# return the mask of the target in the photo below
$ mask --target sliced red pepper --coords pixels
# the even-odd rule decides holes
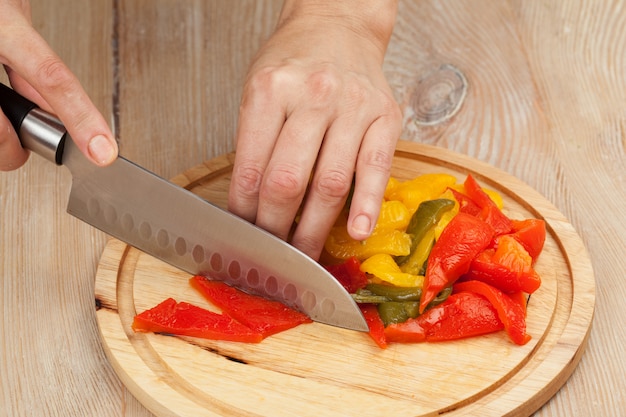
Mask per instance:
[[[525,345],[532,337],[526,333],[525,313],[521,305],[501,291],[483,282],[473,280],[457,283],[454,287],[454,292],[473,292],[481,295],[488,299],[495,308],[501,321],[510,339],[515,343],[519,345]]]
[[[521,306],[525,316],[526,318],[527,311],[528,295],[525,293],[521,291],[509,294],[506,294],[515,302]]]
[[[431,342],[455,340],[486,334],[502,330],[504,326],[492,304],[484,297],[474,293],[464,292],[449,296],[442,304],[436,306],[414,319],[410,319],[403,323],[391,324],[385,328],[385,334],[388,342],[412,343],[426,341]]]
[[[366,286],[368,282],[366,274],[360,270],[360,261],[355,257],[351,257],[344,262],[339,264],[324,266],[346,289],[350,293],[354,293],[358,290]]]
[[[384,349],[388,347],[387,341],[385,335],[385,328],[383,323],[378,313],[377,306],[373,304],[358,304],[368,325],[369,329],[369,335],[379,347]]]
[[[185,302],[177,303],[173,298],[168,298],[158,305],[135,316],[132,325],[133,330],[139,332],[147,332],[164,333],[211,339],[251,343],[258,343],[263,339],[263,335],[259,332],[251,329],[228,316],[212,312]]]
[[[288,307],[280,302],[266,299],[262,297],[245,293],[220,281],[211,280],[203,276],[195,276],[190,279],[190,284],[212,303],[221,309],[228,315],[255,331],[260,333],[265,337],[298,326],[299,324],[313,322],[310,318],[304,314]]]
[[[404,322],[391,324],[384,328],[384,333],[388,343],[396,342],[399,343],[417,343],[426,341],[426,335],[425,330],[418,321],[419,315],[418,318],[411,318]],[[437,309],[442,305],[440,305],[432,309]]]
[[[464,276],[464,280],[476,280],[484,282],[504,292],[509,293],[522,291],[531,294],[541,286],[541,279],[539,275],[532,267],[532,260],[522,245],[510,235],[505,235],[498,238],[498,249],[485,249],[472,260],[469,270]]]
[[[542,251],[546,237],[546,225],[544,220],[538,219],[528,219],[524,220],[512,220],[512,226],[513,232],[511,234],[516,240],[522,244],[532,259],[534,263]]]
[[[453,284],[459,277],[468,271],[473,258],[484,249],[491,242],[494,232],[492,227],[480,219],[465,213],[458,213],[444,229],[434,246],[429,257],[420,304],[420,314],[443,288]]]
[[[481,212],[481,208],[472,200],[466,195],[452,188],[448,188],[452,193],[455,199],[459,204],[459,212],[467,213],[474,216],[478,216]]]
[[[511,221],[498,207],[495,203],[480,186],[476,181],[471,174],[468,174],[464,183],[464,187],[465,191],[472,201],[473,201],[480,207],[481,211],[477,216],[493,227],[496,236],[509,233],[512,229],[512,225]]]

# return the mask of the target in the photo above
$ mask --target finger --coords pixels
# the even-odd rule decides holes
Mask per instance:
[[[53,112],[53,109],[51,107],[32,86],[17,73],[7,66],[5,66],[5,70],[9,78],[10,83],[14,90],[18,92],[23,96],[31,101],[35,103],[44,110],[49,112]]]
[[[295,217],[305,194],[311,173],[319,152],[324,135],[328,125],[327,120],[317,111],[303,109],[292,114],[286,121],[281,132],[263,178],[259,194],[259,203],[256,224],[283,239],[287,238]]]
[[[6,63],[13,71],[17,73],[33,87],[61,120],[80,150],[93,162],[99,165],[108,165],[117,157],[118,149],[117,144],[105,120],[91,101],[77,79],[69,69],[51,49],[39,34],[31,28],[23,28],[23,36],[13,36],[3,44],[3,50],[15,51],[9,57],[5,57]]]
[[[344,114],[333,122],[325,136],[301,215],[291,243],[316,260],[321,253],[326,238],[337,217],[344,205],[351,187],[357,157],[363,137],[371,121],[373,116],[367,113],[359,114],[353,112]]]
[[[236,138],[236,152],[229,192],[228,208],[233,213],[251,222],[255,222],[258,208],[259,193],[264,173],[270,159],[285,119],[285,109],[280,106],[284,101],[275,97],[273,86],[269,80],[261,80],[253,79],[247,84],[242,97],[242,103],[240,107],[239,120]]]
[[[388,106],[389,112],[374,121],[365,134],[357,160],[355,182],[355,187],[348,219],[348,232],[353,239],[363,240],[370,236],[378,217],[386,185],[388,181],[395,148],[401,131],[401,113],[395,102]]]
[[[28,158],[29,152],[21,146],[16,134],[12,125],[2,112],[0,109],[0,171],[8,171],[16,169],[23,165]]]

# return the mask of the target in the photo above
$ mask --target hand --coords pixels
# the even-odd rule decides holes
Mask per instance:
[[[315,259],[319,257],[326,237],[347,198],[353,177],[355,185],[348,222],[348,231],[353,238],[363,240],[370,235],[377,219],[388,179],[395,147],[401,131],[402,114],[382,73],[382,64],[395,19],[397,1],[286,1],[276,31],[260,51],[251,67],[244,88],[240,110],[236,154],[229,196],[229,210],[286,240],[300,206],[304,202],[299,221],[291,239],[292,244]]]
[[[0,0],[0,61],[4,66],[14,89],[47,111],[55,114],[59,117],[82,152],[93,162],[98,165],[108,165],[117,157],[118,149],[115,139],[103,117],[90,100],[77,79],[32,26],[30,16],[30,7],[27,0]],[[23,165],[28,157],[28,151],[22,148],[13,128],[0,110],[0,170],[13,170]]]

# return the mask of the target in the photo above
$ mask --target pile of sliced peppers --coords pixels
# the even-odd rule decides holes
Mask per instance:
[[[528,296],[539,288],[541,280],[533,267],[542,250],[546,235],[545,221],[537,219],[513,220],[503,213],[503,198],[496,192],[482,188],[470,174],[463,183],[457,183],[456,177],[446,174],[425,174],[409,181],[389,180],[378,221],[370,238],[363,241],[352,240],[345,227],[349,203],[328,236],[322,262],[342,283],[360,306],[370,327],[370,335],[380,347],[385,348],[391,342],[413,342],[453,340],[505,330],[511,341],[521,346],[531,340],[526,331],[526,305]]]

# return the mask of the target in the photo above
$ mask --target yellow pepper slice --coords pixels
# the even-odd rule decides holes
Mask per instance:
[[[395,191],[401,183],[402,182],[398,179],[394,177],[390,177],[387,184],[385,191],[384,196],[385,199],[389,200],[391,199],[390,197]]]
[[[375,254],[382,253],[397,256],[403,256],[410,254],[411,244],[411,237],[403,231],[397,230],[375,230],[369,238],[363,241],[358,241],[351,238],[347,231],[346,227],[333,227],[325,243],[325,249],[332,257],[343,260],[355,257],[360,260],[366,259]]]
[[[405,230],[411,218],[411,215],[407,207],[400,201],[393,200],[391,201],[383,201],[380,212],[379,217],[375,226],[375,231],[390,230]]]
[[[391,255],[379,253],[368,258],[362,262],[360,269],[364,272],[373,275],[381,280],[400,287],[422,287],[423,285],[424,278],[425,277],[408,273],[402,272]]]
[[[445,191],[447,187],[454,185],[457,179],[454,176],[446,174],[423,174],[411,180],[403,182],[396,186],[394,190],[389,193],[388,199],[393,200],[398,200],[404,203],[411,212],[415,211],[421,202],[429,200],[435,199]]]

